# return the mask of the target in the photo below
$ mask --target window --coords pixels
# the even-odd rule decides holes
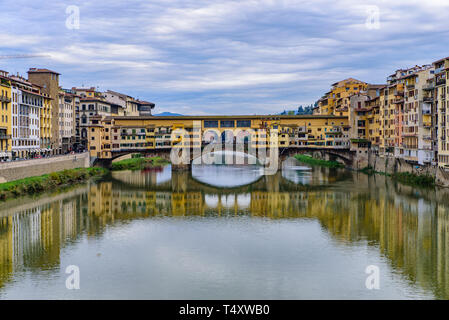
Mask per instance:
[[[237,127],[251,127],[251,120],[237,120]]]
[[[221,120],[220,123],[220,127],[224,128],[224,127],[226,128],[235,127],[235,121],[233,120]]]
[[[218,121],[214,120],[205,120],[204,123],[204,127],[207,128],[218,128]]]

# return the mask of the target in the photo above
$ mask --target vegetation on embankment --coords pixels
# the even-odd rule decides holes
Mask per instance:
[[[150,157],[146,158],[138,156],[134,156],[133,158],[120,161],[112,163],[111,169],[112,171],[125,170],[139,170],[147,168],[156,167],[160,167],[171,163],[160,157]]]
[[[426,187],[431,187],[435,186],[435,178],[429,175],[417,175],[412,173],[406,172],[401,172],[399,173],[394,173],[391,177],[396,180],[402,183],[406,184],[419,186]]]
[[[344,168],[344,165],[336,161],[328,161],[320,159],[317,159],[310,156],[298,154],[294,156],[298,161],[312,165],[325,166],[325,167],[336,168]]]
[[[99,168],[93,167],[95,168],[85,168],[71,169],[47,174],[40,176],[30,177],[0,184],[0,200],[4,200],[29,194],[33,194],[54,189],[56,187],[82,182],[96,176],[102,176],[108,173],[108,169]]]
[[[436,185],[435,178],[427,174],[422,174],[420,175],[408,172],[402,172],[391,174],[376,171],[371,167],[369,166],[357,171],[364,173],[368,175],[379,174],[388,176],[397,181],[401,183],[414,186],[425,187],[433,187]],[[335,161],[328,161],[314,158],[310,156],[304,155],[295,155],[295,157],[298,161],[312,165],[316,165],[335,168],[341,168],[345,166],[340,163]]]
[[[433,187],[436,185],[435,178],[430,175],[426,174],[416,174],[409,172],[399,172],[391,174],[375,171],[372,167],[368,166],[360,170],[359,171],[364,173],[368,175],[378,174],[385,175],[395,180],[404,184],[415,186],[424,187]]]

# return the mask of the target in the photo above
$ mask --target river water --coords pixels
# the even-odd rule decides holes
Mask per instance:
[[[34,197],[27,197],[0,203],[0,299],[302,299],[449,299],[449,191],[441,189],[423,189],[402,185],[380,175],[371,176],[346,170],[296,165],[288,167],[274,175],[264,175],[264,170],[256,166],[211,166],[194,166],[192,173],[172,173],[170,166],[151,170],[113,172],[109,177]],[[68,266],[75,266],[79,272],[79,289],[67,290],[67,278],[75,275]]]

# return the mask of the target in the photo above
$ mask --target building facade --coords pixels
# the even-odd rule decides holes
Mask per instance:
[[[75,142],[75,127],[76,123],[75,118],[76,102],[77,100],[79,105],[79,98],[75,95],[66,92],[61,90],[58,95],[59,105],[59,137],[60,153],[65,154],[69,152],[73,151],[74,146]]]
[[[42,88],[42,92],[51,97],[51,125],[50,144],[48,149],[51,149],[50,153],[54,155],[55,154],[59,154],[61,150],[59,134],[59,101],[58,97],[60,88],[59,85],[59,78],[60,74],[56,72],[46,69],[30,68],[28,72],[28,80],[32,83],[38,85]]]
[[[12,156],[11,149],[12,138],[11,133],[11,83],[8,77],[8,73],[0,70],[0,102],[1,106],[0,113],[0,161],[10,160]]]
[[[40,118],[41,110],[44,104],[44,96],[41,92],[41,87],[34,85],[24,78],[19,76],[11,76],[11,89],[13,97],[12,110],[12,159],[21,158],[19,159],[32,158],[41,155],[41,149]]]
[[[448,140],[449,126],[448,109],[449,105],[446,99],[449,92],[449,88],[447,80],[449,76],[449,57],[433,62],[435,79],[434,84],[435,85],[434,92],[434,104],[437,111],[437,120],[438,154],[438,166],[449,169],[449,138]]]

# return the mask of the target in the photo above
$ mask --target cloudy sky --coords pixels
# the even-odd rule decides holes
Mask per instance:
[[[0,18],[2,30],[0,34],[0,69],[25,74],[29,67],[44,67],[60,72],[62,87],[95,86],[102,90],[111,89],[156,103],[156,113],[166,111],[190,114],[272,114],[312,103],[328,90],[332,83],[350,76],[371,83],[382,83],[394,70],[432,62],[449,54],[449,0],[396,0],[392,1],[318,0],[250,0],[246,1],[196,0],[138,0],[72,1],[1,0]],[[76,21],[76,9],[79,9],[79,30]]]

